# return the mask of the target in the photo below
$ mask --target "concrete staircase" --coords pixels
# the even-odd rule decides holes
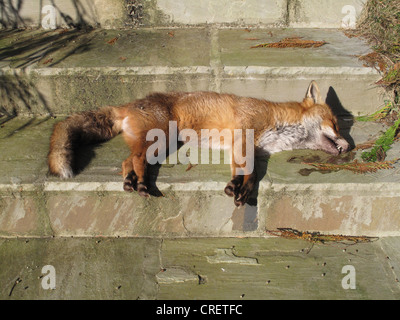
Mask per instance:
[[[151,92],[209,90],[268,99],[274,101],[301,100],[310,81],[317,81],[326,100],[340,117],[343,134],[354,145],[378,137],[385,128],[382,124],[356,122],[352,116],[372,113],[384,105],[385,93],[374,83],[381,78],[377,70],[365,66],[357,57],[372,51],[362,39],[347,37],[341,28],[352,26],[360,14],[364,1],[297,1],[293,0],[267,1],[183,1],[89,0],[78,2],[66,1],[25,1],[20,9],[7,4],[2,9],[0,19],[4,27],[25,26],[25,30],[7,29],[0,31],[0,196],[0,235],[3,239],[66,237],[129,237],[152,238],[153,256],[160,260],[164,238],[175,248],[174,238],[191,245],[195,238],[216,238],[215,246],[226,246],[231,237],[252,238],[257,248],[270,230],[283,227],[328,233],[381,237],[400,235],[399,207],[400,203],[399,164],[393,169],[362,175],[345,172],[318,173],[302,163],[311,157],[323,161],[329,158],[321,152],[300,151],[275,154],[268,163],[261,158],[257,163],[257,170],[263,178],[250,204],[238,209],[223,192],[229,177],[229,165],[199,165],[187,171],[184,165],[163,165],[157,173],[157,187],[164,196],[147,199],[123,192],[119,166],[128,154],[121,137],[84,151],[82,155],[88,159],[80,174],[75,178],[63,181],[47,175],[48,140],[54,123],[71,113],[107,105],[117,105],[142,97]],[[250,48],[256,44],[277,41],[289,36],[328,42],[320,48]],[[134,293],[143,298],[167,297],[171,287],[157,270],[152,270],[152,276],[142,274],[153,294]],[[43,22],[47,27],[53,18],[59,30],[33,29],[53,10],[41,12],[39,3],[55,7],[55,14]],[[181,280],[182,271],[191,267],[172,267],[171,280],[175,287]],[[377,297],[380,291],[367,294],[364,288],[351,298]],[[388,154],[388,159],[398,158],[399,147],[395,144]],[[334,161],[348,161],[361,155],[355,152]],[[256,254],[252,244],[241,251],[241,255]],[[199,273],[189,273],[189,283],[196,277],[198,285]],[[78,29],[61,29],[68,25],[80,26]],[[282,297],[278,289],[271,297]],[[147,246],[139,240],[140,251]],[[217,290],[214,298],[225,296]],[[101,297],[119,297],[115,293]],[[127,291],[122,297],[133,298]],[[214,254],[211,246],[206,255]],[[5,251],[4,258],[13,254]],[[297,296],[292,290],[288,297]],[[393,285],[396,295],[400,289]],[[65,254],[72,257],[72,249]],[[54,243],[55,252],[60,244]]]

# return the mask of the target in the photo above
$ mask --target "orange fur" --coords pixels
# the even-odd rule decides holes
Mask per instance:
[[[216,129],[220,131],[227,129],[232,133],[236,129],[253,129],[255,147],[264,150],[268,154],[278,151],[302,146],[313,149],[321,149],[331,153],[346,151],[349,145],[340,137],[336,119],[329,107],[321,101],[317,85],[313,81],[307,91],[305,99],[301,102],[276,103],[265,100],[211,92],[173,93],[156,93],[122,106],[102,108],[98,111],[89,111],[74,115],[55,125],[50,144],[48,159],[50,172],[65,178],[72,176],[73,147],[78,144],[111,138],[122,131],[124,139],[131,151],[130,155],[122,164],[122,171],[124,179],[124,189],[128,191],[136,190],[143,196],[148,196],[146,181],[146,151],[153,142],[145,140],[148,130],[157,128],[163,130],[168,140],[168,130],[170,121],[176,121],[178,130],[194,129],[200,137],[201,129]],[[232,162],[232,179],[224,190],[227,194],[235,197],[235,204],[242,205],[247,201],[256,181],[255,172],[243,172],[243,178],[236,175],[235,169],[245,167]],[[245,149],[245,139],[241,139],[242,153]],[[295,140],[301,141],[296,146]],[[300,133],[305,137],[297,137]],[[232,155],[237,151],[232,150]]]

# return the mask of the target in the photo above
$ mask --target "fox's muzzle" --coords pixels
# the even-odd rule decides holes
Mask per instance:
[[[334,155],[338,155],[342,153],[345,153],[349,151],[350,147],[349,143],[342,137],[340,136],[334,139],[329,138],[331,137],[323,136],[321,149],[326,152]]]

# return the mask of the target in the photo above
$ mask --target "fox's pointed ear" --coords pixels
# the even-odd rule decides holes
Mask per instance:
[[[315,104],[319,104],[323,103],[323,101],[321,97],[319,88],[316,82],[313,79],[310,84],[307,90],[306,94],[306,98],[312,98]]]

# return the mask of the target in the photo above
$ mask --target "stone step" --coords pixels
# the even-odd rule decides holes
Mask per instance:
[[[127,157],[129,152],[120,136],[97,147],[91,146],[79,153],[82,160],[81,171],[75,178],[64,180],[48,176],[46,158],[51,128],[59,118],[17,118],[9,120],[3,118],[0,130],[0,237],[84,237],[103,236],[172,238],[203,237],[265,237],[270,234],[266,231],[281,228],[291,228],[302,231],[316,231],[330,234],[361,235],[379,237],[400,235],[400,221],[397,216],[400,204],[399,163],[393,169],[381,170],[374,173],[360,174],[344,171],[321,174],[302,162],[325,161],[329,158],[326,154],[316,151],[303,151],[283,152],[272,156],[268,163],[263,158],[256,161],[256,171],[260,180],[257,191],[244,207],[236,208],[231,198],[225,195],[223,190],[230,177],[229,164],[200,164],[187,171],[187,165],[163,165],[157,170],[150,172],[157,188],[153,188],[151,198],[142,198],[135,193],[130,194],[123,191],[120,172],[121,161]],[[375,123],[349,122],[345,133],[352,144],[358,144],[379,136],[385,126]],[[336,162],[347,162],[360,156],[359,152],[329,160]],[[397,158],[400,146],[396,143],[386,156],[389,160]]]
[[[41,26],[45,28],[59,27],[86,26],[107,28],[136,27],[166,27],[177,26],[182,27],[215,24],[233,26],[251,25],[272,27],[341,28],[354,28],[355,24],[361,13],[366,0],[301,0],[270,0],[266,1],[248,0],[221,0],[217,1],[209,0],[186,0],[177,2],[172,0],[156,0],[148,1],[126,0],[82,0],[78,2],[73,0],[35,0],[23,1],[11,0],[2,4],[0,15],[1,27],[11,28],[20,27],[36,27]]]
[[[0,263],[0,300],[7,300],[82,300],[102,299],[157,300],[151,303],[142,302],[135,305],[147,315],[155,315],[158,308],[176,306],[176,302],[163,300],[180,300],[179,306],[192,306],[189,315],[213,312],[217,306],[201,300],[237,300],[228,304],[239,306],[238,310],[244,317],[262,311],[265,307],[262,303],[254,304],[245,301],[250,300],[285,299],[318,300],[338,299],[343,300],[375,300],[385,299],[396,300],[400,299],[399,272],[399,237],[390,237],[367,243],[349,244],[339,243],[313,244],[303,240],[292,240],[276,238],[170,239],[114,238],[97,237],[93,238],[16,239],[0,239],[0,259],[6,263]]]
[[[22,30],[3,31],[0,41],[0,96],[3,102],[0,111],[11,116],[16,115],[65,114],[95,108],[106,105],[117,105],[143,97],[150,92],[211,90],[261,98],[276,101],[301,100],[310,81],[315,79],[319,84],[322,94],[337,113],[368,114],[383,106],[384,92],[375,82],[380,79],[379,71],[365,66],[357,57],[372,51],[360,38],[348,38],[340,29],[220,29],[209,27],[201,28],[113,30],[58,30],[54,31]],[[258,44],[278,41],[288,37],[300,37],[310,40],[328,42],[319,48],[250,48]]]

